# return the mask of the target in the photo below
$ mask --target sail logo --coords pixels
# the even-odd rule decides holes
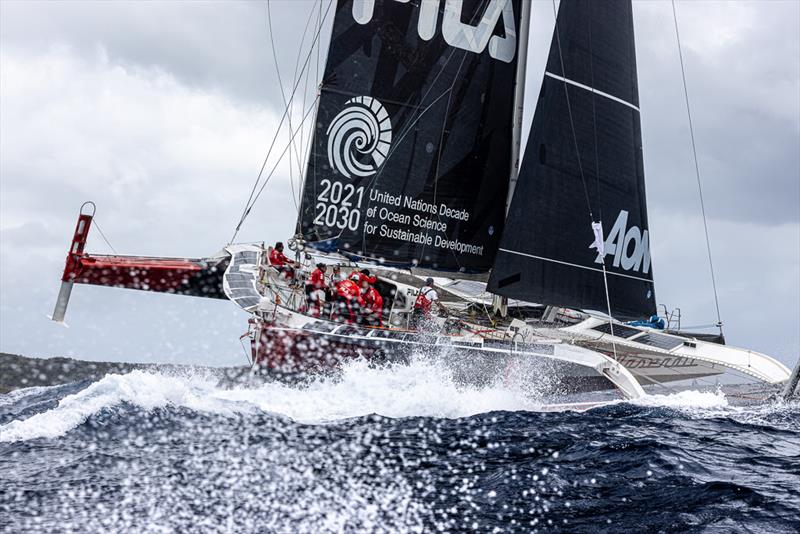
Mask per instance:
[[[594,241],[589,247],[599,251],[594,263],[602,264],[606,255],[613,255],[613,266],[627,271],[632,270],[645,274],[649,273],[651,261],[648,230],[641,231],[638,226],[627,227],[629,211],[621,210],[607,238],[602,242],[602,226],[597,223],[592,224],[596,236]]]
[[[512,0],[490,0],[481,19],[475,26],[462,22],[463,0],[445,0],[445,6],[442,24],[442,34],[444,39],[450,46],[480,54],[488,47],[490,57],[508,63],[513,61],[516,51],[516,27]],[[437,29],[441,0],[422,0],[419,4],[419,16],[417,30],[420,38],[427,41],[434,37]],[[363,25],[368,24],[372,19],[376,0],[354,0],[352,14],[356,22]],[[502,17],[505,37],[493,35],[494,30]],[[405,4],[409,0],[394,0]]]
[[[375,174],[387,157],[392,142],[392,127],[390,118],[384,107],[377,99],[367,96],[362,96],[349,99],[342,110],[332,120],[327,131],[328,138],[327,147],[329,164],[338,172],[348,178],[367,177]]]

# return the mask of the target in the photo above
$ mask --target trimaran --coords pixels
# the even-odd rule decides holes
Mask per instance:
[[[351,358],[386,359],[422,354],[447,362],[463,379],[487,381],[512,376],[543,392],[563,394],[616,388],[626,399],[644,396],[643,385],[707,377],[730,371],[772,384],[788,380],[789,370],[773,358],[757,352],[725,345],[721,336],[682,333],[672,316],[665,330],[623,323],[657,314],[647,219],[632,11],[630,0],[565,0],[561,2],[524,159],[519,163],[530,2],[518,0],[336,0],[331,42],[316,105],[295,236],[288,242],[304,267],[297,272],[300,283],[291,284],[269,264],[269,246],[230,243],[214,256],[196,259],[87,254],[84,249],[94,213],[81,209],[53,318],[63,321],[73,284],[93,284],[229,300],[247,312],[253,367],[276,375],[330,369]],[[383,327],[373,328],[308,315],[302,279],[317,262],[341,265],[344,272],[369,264],[384,300]],[[408,327],[415,297],[426,276],[435,276],[449,314],[421,332]]]

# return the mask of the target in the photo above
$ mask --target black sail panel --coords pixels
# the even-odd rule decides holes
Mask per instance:
[[[513,107],[521,0],[467,0],[463,2],[415,2],[338,0],[304,188],[298,231],[311,246],[404,266],[469,273],[485,273],[492,267],[505,217],[504,208],[511,162]]]
[[[632,13],[630,0],[562,0],[545,74],[517,184],[495,264],[489,282],[489,291],[508,297],[561,306],[605,311],[607,307],[602,260],[593,245],[592,221],[602,221],[609,298],[613,315],[621,318],[648,316],[656,311],[648,231]]]

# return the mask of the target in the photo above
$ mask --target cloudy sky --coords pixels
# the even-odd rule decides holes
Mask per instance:
[[[66,249],[80,204],[89,198],[98,204],[97,221],[118,253],[201,257],[219,250],[230,238],[283,110],[264,2],[20,2],[0,1],[0,350],[38,356],[68,355],[87,359],[174,362],[226,365],[246,362],[237,338],[246,330],[247,315],[228,302],[83,286],[74,289],[65,329],[47,321],[57,294]],[[766,352],[792,364],[800,352],[800,2],[774,0],[749,2],[677,2],[723,318],[730,343]],[[634,3],[652,253],[659,302],[682,309],[684,326],[716,322],[702,229],[670,3],[654,0]],[[284,161],[238,238],[273,241],[291,234],[295,218],[289,162]],[[307,19],[320,5],[311,0],[272,1],[273,35],[284,85],[288,93]],[[553,25],[552,3],[536,1],[533,6],[526,101],[536,102]],[[90,251],[110,252],[96,232],[89,242]],[[325,24],[320,40],[326,44],[330,25]]]

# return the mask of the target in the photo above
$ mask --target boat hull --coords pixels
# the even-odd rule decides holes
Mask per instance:
[[[333,327],[337,332],[321,332],[274,323],[258,321],[251,326],[251,344],[254,366],[259,373],[293,381],[323,374],[339,373],[347,362],[363,359],[377,366],[406,365],[418,360],[445,369],[455,383],[466,386],[483,387],[498,385],[520,389],[531,396],[550,397],[617,389],[611,381],[591,367],[553,358],[553,345],[543,344],[537,347],[539,352],[470,347],[458,343],[442,344],[443,336],[428,335],[409,332],[375,331],[320,321],[311,327]]]

